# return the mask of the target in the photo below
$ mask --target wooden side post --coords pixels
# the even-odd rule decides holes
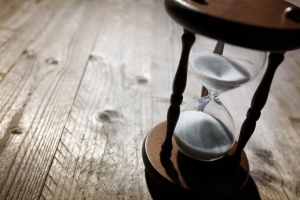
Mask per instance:
[[[241,160],[241,154],[245,146],[255,130],[256,122],[259,118],[262,110],[267,100],[272,80],[276,70],[281,63],[284,59],[284,53],[270,53],[268,60],[269,61],[268,66],[263,78],[256,91],[253,97],[251,102],[251,106],[248,111],[247,113],[247,117],[243,123],[241,129],[238,142],[237,147],[235,151],[232,156],[232,159],[233,163],[238,164],[236,165],[237,167]]]
[[[195,41],[195,35],[185,30],[182,36],[182,50],[181,57],[179,63],[173,83],[173,92],[171,96],[170,101],[171,105],[169,107],[167,115],[167,124],[166,137],[161,147],[160,156],[161,159],[168,159],[171,157],[172,145],[172,139],[173,133],[177,123],[180,113],[180,106],[182,102],[183,97],[182,95],[184,91],[186,86],[188,67],[188,62],[190,50]]]

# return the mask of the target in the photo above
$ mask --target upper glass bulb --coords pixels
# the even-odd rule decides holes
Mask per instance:
[[[244,84],[249,82],[257,77],[262,70],[265,64],[266,58],[266,52],[248,49],[231,45],[226,43],[224,47],[220,53],[215,53],[217,41],[201,36],[197,36],[197,41],[200,40],[197,44],[193,49],[190,58],[190,64],[195,73],[197,77],[208,90],[212,94],[219,94],[225,91],[231,90],[236,88]]]

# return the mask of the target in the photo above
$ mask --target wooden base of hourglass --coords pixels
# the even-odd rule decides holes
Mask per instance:
[[[186,156],[179,151],[175,143],[173,145],[172,155],[170,159],[166,159],[161,161],[159,156],[161,144],[164,142],[167,123],[164,121],[153,128],[146,137],[144,141],[142,154],[144,163],[147,171],[150,175],[159,185],[172,192],[176,192],[195,198],[210,198],[226,196],[233,194],[242,189],[248,180],[249,170],[248,160],[244,152],[242,152],[241,162],[236,170],[232,170],[226,167],[229,160],[230,155],[235,151],[236,143],[227,155],[220,159],[212,162],[205,162],[197,161]]]

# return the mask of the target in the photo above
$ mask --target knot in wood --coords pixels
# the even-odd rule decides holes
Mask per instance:
[[[260,118],[261,112],[258,112],[250,108],[249,109],[246,116],[247,116],[248,119],[252,121],[256,121]]]
[[[27,56],[29,58],[34,58],[35,57],[35,53],[34,50],[27,49],[25,50],[24,50],[23,54]]]
[[[53,57],[46,59],[45,62],[50,65],[57,65],[58,63],[58,61],[54,58]]]
[[[10,128],[10,133],[13,134],[22,134],[23,133],[23,129],[20,127],[15,127],[11,129]]]
[[[98,113],[98,119],[101,121],[110,121],[114,118],[115,118],[119,117],[120,113],[119,115],[118,111],[114,110],[104,110]]]
[[[147,83],[149,78],[145,75],[140,75],[135,78],[137,78],[137,82],[141,84],[143,84]]]
[[[183,98],[183,96],[181,95],[172,94],[170,100],[171,105],[176,106],[180,106],[182,102]]]

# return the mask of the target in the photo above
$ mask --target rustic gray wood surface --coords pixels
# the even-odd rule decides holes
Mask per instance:
[[[141,156],[141,150],[143,139],[152,126],[166,119],[166,112],[169,105],[172,83],[180,55],[182,28],[175,24],[165,13],[162,0],[145,0],[141,1],[123,0],[0,0],[0,167],[0,199],[151,199],[145,179],[144,167]],[[262,199],[300,199],[300,80],[300,50],[286,53],[286,58],[276,73],[267,104],[263,111],[255,132],[245,149],[250,163],[250,173],[256,184]],[[222,101],[232,114],[238,129],[243,121],[252,96],[259,82],[259,78],[250,84],[221,96]],[[201,85],[190,69],[186,91],[184,95],[184,103],[200,96]]]

